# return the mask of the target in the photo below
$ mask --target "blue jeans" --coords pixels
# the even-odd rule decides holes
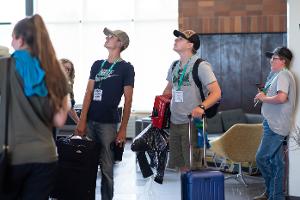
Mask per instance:
[[[0,200],[15,200],[19,199],[26,200],[48,200],[51,192],[53,188],[55,174],[57,167],[56,161],[52,163],[35,163],[15,165],[12,166],[8,176],[9,180],[6,182],[8,190],[4,193],[0,193]]]
[[[283,191],[283,185],[284,169],[285,165],[283,151],[283,144],[285,137],[278,134],[272,131],[269,126],[267,121],[265,119],[263,122],[263,127],[264,131],[262,139],[260,145],[256,154],[256,159],[257,165],[262,174],[263,178],[264,178],[266,187],[266,191],[270,200],[283,200],[285,199]]]
[[[111,143],[115,141],[117,130],[117,124],[109,124],[101,123],[93,121],[88,121],[88,137],[89,137],[97,143],[99,144],[100,148],[100,153],[99,158],[102,177],[101,180],[101,199],[104,200],[112,200],[113,196],[113,171],[114,157],[113,152],[111,147]]]

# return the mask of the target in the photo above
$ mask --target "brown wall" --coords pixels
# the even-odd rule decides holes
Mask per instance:
[[[286,32],[287,28],[287,12],[286,14],[287,6],[286,0],[179,0],[179,30],[192,29],[201,34],[214,33],[247,33],[270,32]]]

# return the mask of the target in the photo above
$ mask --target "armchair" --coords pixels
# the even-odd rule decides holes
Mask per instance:
[[[224,179],[234,178],[239,181],[242,181],[247,187],[242,171],[241,162],[247,162],[251,163],[255,162],[255,158],[256,152],[260,143],[263,131],[262,124],[235,124],[230,128],[220,137],[212,142],[211,141],[211,146],[210,150],[214,152],[214,154],[230,160],[238,164],[239,168],[238,174],[226,178]]]

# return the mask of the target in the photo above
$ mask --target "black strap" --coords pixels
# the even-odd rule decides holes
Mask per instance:
[[[193,66],[192,72],[192,76],[194,81],[196,85],[199,89],[202,101],[202,103],[205,99],[204,93],[203,92],[202,83],[199,78],[198,74],[198,70],[199,64],[203,61],[204,61],[203,59],[199,58],[195,61],[195,62]],[[175,67],[179,61],[180,60],[178,60],[174,62],[172,66],[172,71],[173,71]]]
[[[4,153],[6,154],[8,151],[8,122],[9,108],[10,90],[10,73],[11,59],[10,57],[7,61],[6,72],[7,70],[6,77],[6,92],[5,97],[6,95],[6,102],[5,100],[6,106],[4,106],[5,117],[4,130],[4,144],[3,149],[4,147]]]
[[[204,62],[204,60],[200,58],[198,59],[197,59],[194,65],[192,70],[192,74],[194,81],[198,88],[199,88],[202,101],[203,103],[205,99],[205,97],[203,92],[202,83],[199,78],[198,73],[198,69],[199,65],[203,60]]]

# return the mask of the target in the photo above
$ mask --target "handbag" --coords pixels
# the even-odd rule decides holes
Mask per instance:
[[[114,160],[115,162],[119,162],[122,161],[123,152],[124,152],[125,143],[120,144],[122,145],[116,144],[116,143],[114,140],[111,144],[111,149],[113,150],[114,156]]]
[[[0,192],[6,191],[5,190],[5,185],[7,185],[6,180],[7,180],[8,172],[10,164],[10,160],[9,153],[8,148],[9,150],[8,137],[8,113],[9,113],[8,109],[9,105],[10,89],[9,79],[10,75],[10,67],[11,59],[9,58],[7,62],[7,68],[6,82],[5,80],[6,86],[6,94],[5,96],[6,98],[4,102],[7,105],[2,107],[4,107],[4,111],[3,113],[5,114],[4,129],[4,143],[2,148],[3,150],[1,154],[0,155]]]
[[[152,122],[152,126],[157,128],[164,129],[169,128],[170,122],[170,107],[171,95],[159,95],[155,97],[155,99],[153,109],[151,117]]]

